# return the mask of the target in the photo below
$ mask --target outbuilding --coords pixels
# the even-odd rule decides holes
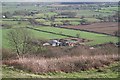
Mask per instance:
[[[7,17],[3,15],[2,18],[6,18]]]

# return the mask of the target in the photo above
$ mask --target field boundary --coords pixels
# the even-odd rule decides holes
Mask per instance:
[[[57,28],[61,28],[70,30],[74,30],[81,31],[94,33],[106,35],[116,37],[120,37],[120,36],[117,36],[110,34],[100,32],[92,31],[81,29],[70,28],[64,27],[60,26],[62,27],[54,27]],[[50,33],[58,35],[67,36],[77,38],[74,36],[67,35],[56,33],[47,31],[41,30],[41,31]],[[30,28],[36,30],[36,29],[31,27],[27,27],[25,28]],[[38,29],[37,28],[37,30],[38,30]]]
[[[61,28],[73,30],[81,31],[94,33],[107,35],[116,37],[120,37],[120,36],[117,36],[110,34],[100,32],[92,31],[81,29],[70,28],[64,27],[60,26],[62,27],[55,27],[57,28]]]
[[[73,30],[82,31],[94,33],[107,35],[116,37],[120,37],[118,34],[118,36],[111,34],[100,32],[93,31],[82,29],[69,28],[62,26],[58,27],[54,27],[57,28],[61,28]],[[17,19],[13,20],[15,19],[11,20],[4,20],[4,19],[1,21],[22,21],[20,20],[15,20]],[[29,21],[24,19],[32,19],[30,18],[23,18],[22,17],[23,21]],[[33,18],[36,19],[41,19],[39,18]],[[44,26],[46,26],[45,24]],[[47,24],[47,26],[48,26],[48,25]],[[65,36],[66,36],[66,35],[65,34]]]
[[[52,34],[64,36],[69,37],[77,38],[77,37],[64,34],[57,33],[48,31],[44,31],[44,30],[37,29],[30,27],[26,27],[26,28],[38,31],[44,32]]]

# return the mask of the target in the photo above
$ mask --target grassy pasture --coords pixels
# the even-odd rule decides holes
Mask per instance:
[[[55,21],[67,21],[65,20],[70,21],[71,24],[74,25],[79,25],[81,20],[83,19],[77,18],[56,18]],[[89,22],[100,22],[100,20],[95,18],[83,18],[85,19]]]
[[[62,26],[63,22],[59,21],[53,22],[55,24],[61,24]]]
[[[44,14],[47,15],[50,17],[58,14],[55,12],[49,12]]]
[[[40,18],[44,18],[51,17],[55,15],[57,15],[57,13],[53,12],[49,12],[47,13],[43,13],[35,14],[34,17]]]
[[[45,39],[55,39],[66,38],[66,36],[62,36],[54,34],[53,34],[42,32],[29,29],[28,29],[32,34],[33,32],[33,36],[36,38]]]
[[[104,16],[108,16],[114,14],[112,13],[108,13],[110,14],[106,13],[98,12],[94,10],[80,10],[75,12],[77,12],[77,14],[78,17],[82,16],[89,17],[93,17],[93,15],[99,15],[99,14]]]
[[[89,22],[100,22],[100,20],[95,18],[83,18],[85,19]]]
[[[66,36],[62,36],[48,33],[36,31],[35,30],[27,29],[32,35],[33,36],[35,37],[33,38],[42,39],[55,39],[68,38]],[[9,43],[7,39],[8,39],[7,36],[8,32],[12,29],[0,29],[0,33],[2,33],[2,39],[3,43],[2,41],[2,46],[5,48],[9,48]]]
[[[41,7],[30,5],[24,6],[26,5],[22,6],[15,6],[15,4],[12,5],[2,6],[3,12],[2,10],[3,13],[8,11],[12,13],[15,11],[26,10],[31,11],[36,10],[40,11],[43,10],[47,10],[47,8],[45,7],[39,8]]]
[[[14,25],[18,24],[18,21],[2,21],[2,24]]]
[[[52,22],[51,21],[47,21],[43,23],[46,25],[51,25]]]
[[[99,12],[106,13],[112,13],[113,11],[102,9],[103,10],[99,10]]]
[[[69,21],[71,25],[79,25],[81,20],[82,19],[76,18],[57,18],[56,17],[55,22],[49,21],[50,20],[40,19],[36,19],[36,21],[47,25],[51,25],[51,23],[57,24],[61,24],[62,26],[63,22],[61,21]],[[93,18],[93,19],[90,18],[86,18],[87,20],[93,22],[97,22],[98,20]]]
[[[80,25],[80,22],[76,21],[71,21],[70,24],[73,25]]]
[[[88,32],[80,31],[73,30],[60,28],[50,27],[43,26],[41,27],[34,27],[37,29],[50,32],[58,33],[59,35],[59,33],[72,36],[76,37],[76,34],[80,34],[80,37],[83,38],[91,40],[94,40],[85,44],[92,45],[101,44],[109,42],[118,42],[118,38],[116,37],[114,37],[106,35],[93,33]],[[34,37],[40,39],[55,39],[68,38],[65,36],[63,36],[49,33],[38,31],[33,30],[29,29],[26,29],[30,31],[28,32],[31,32]],[[8,40],[6,39],[7,35],[7,33],[12,29],[2,29],[4,30],[0,30],[1,33],[2,31],[2,39],[3,43],[2,41],[3,47],[5,47],[9,48]]]
[[[17,15],[15,16],[12,17],[18,19],[25,18],[35,18],[32,16],[28,16]]]
[[[7,39],[8,39],[8,36],[7,35],[9,30],[12,30],[10,29],[0,29],[0,31],[2,34],[2,47],[5,48],[10,48],[9,45],[9,43]]]
[[[40,22],[43,23],[47,21],[44,19],[36,19],[37,22]]]
[[[2,21],[2,24],[5,24],[10,25],[10,26],[15,28],[16,27],[27,27],[25,26],[31,24],[27,21]]]
[[[70,21],[81,21],[81,19],[79,18],[58,18],[54,20],[57,21],[67,21],[65,20]]]
[[[108,8],[103,8],[100,10],[98,11],[102,12],[107,13],[112,13],[116,11],[118,11],[118,7],[106,7]]]
[[[80,34],[80,37],[83,38],[89,39],[94,41],[87,43],[91,45],[106,43],[107,42],[118,42],[118,38],[116,37],[114,37],[106,35],[93,33],[88,32],[80,31],[73,30],[60,28],[50,27],[36,27],[36,29],[47,31],[56,33],[60,33],[72,36],[76,37],[76,34]]]
[[[15,15],[17,16],[13,16],[13,18],[20,19],[26,17],[21,15]]]
[[[36,21],[42,24],[43,24],[51,26],[51,23],[56,24],[61,24],[62,26],[63,22],[59,21],[51,22],[53,21],[42,19],[35,19]]]
[[[43,13],[39,14],[35,14],[34,17],[43,18],[47,18],[43,15],[45,14]]]

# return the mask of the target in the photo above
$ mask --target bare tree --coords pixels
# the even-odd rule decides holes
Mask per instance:
[[[7,36],[9,43],[10,47],[17,53],[18,57],[22,54],[24,54],[28,52],[29,50],[29,46],[30,48],[29,43],[32,38],[29,31],[24,28],[20,29],[22,28],[15,28],[17,29],[12,29],[12,30],[8,32],[8,36]]]

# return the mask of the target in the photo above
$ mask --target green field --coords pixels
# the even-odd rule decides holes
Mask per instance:
[[[76,21],[73,21],[69,23],[74,26],[74,25],[77,26],[75,25],[80,25],[80,22]]]
[[[42,10],[43,11],[48,9],[45,7],[40,8],[37,6],[31,5],[17,6],[16,3],[11,4],[8,2],[7,6],[2,6],[3,9],[2,12],[7,12],[8,11],[12,13],[15,11],[27,10],[30,11],[36,10],[41,11]]]
[[[88,32],[80,31],[73,30],[60,28],[50,27],[36,27],[36,29],[47,31],[49,32],[60,33],[72,36],[76,37],[76,34],[80,34],[80,38],[86,38],[84,39],[94,40],[88,43],[89,45],[102,44],[108,42],[118,42],[118,38],[116,37],[114,37],[106,35],[93,33]]]
[[[8,28],[12,28],[11,27],[13,28],[24,27],[26,27],[28,25],[30,25],[30,22],[26,21],[2,21],[2,24],[6,24],[7,29]],[[8,26],[8,27],[7,28],[7,26]]]
[[[79,34],[80,38],[83,38],[88,39],[93,41],[87,43],[85,44],[92,45],[101,44],[111,42],[118,42],[118,38],[116,37],[106,35],[93,33],[81,31],[67,29],[59,28],[51,27],[41,26],[37,26],[39,27],[35,27],[35,29],[46,31],[56,33],[58,33],[56,34],[47,33],[47,32],[36,31],[31,29],[26,29],[30,31],[35,38],[42,39],[56,39],[67,38],[67,36],[58,35],[57,34],[61,34],[69,35],[75,37],[76,37],[76,34]],[[3,40],[3,47],[8,47],[8,43],[6,39],[7,34],[6,36],[6,34],[11,30],[9,29],[3,29],[2,34],[3,32],[3,38],[2,36]]]
[[[35,31],[36,30],[26,29],[30,31],[28,32],[32,32],[31,33],[34,38],[41,39],[55,39],[68,38],[65,36],[57,35],[43,32]],[[9,43],[7,39],[9,38],[7,36],[8,32],[12,29],[2,29],[4,30],[0,30],[0,34],[2,31],[2,40],[3,42],[2,43],[4,48],[9,48],[9,44],[7,43]]]
[[[103,8],[100,10],[99,11],[99,12],[108,13],[115,13],[113,12],[118,11],[118,7],[106,7],[108,8]]]
[[[46,12],[48,13],[43,13],[35,14],[34,17],[37,18],[46,18],[51,17],[55,15],[57,15],[57,13],[53,12]]]
[[[54,20],[57,21],[67,21],[65,20],[70,21],[81,21],[81,19],[79,18],[58,18]]]
[[[84,18],[86,21],[87,19],[87,21],[92,23],[93,22],[100,22],[100,20],[95,18]]]
[[[18,16],[14,16],[12,17],[16,19],[27,18],[34,18],[34,16],[28,16],[16,15]]]
[[[36,19],[37,22],[40,22],[43,23],[47,21],[44,19]]]
[[[79,11],[75,11],[78,13],[77,16],[82,16],[89,17],[93,17],[93,15],[100,15],[107,16],[115,14],[113,13],[108,13],[110,14],[107,13],[99,12],[95,10],[81,10]]]

